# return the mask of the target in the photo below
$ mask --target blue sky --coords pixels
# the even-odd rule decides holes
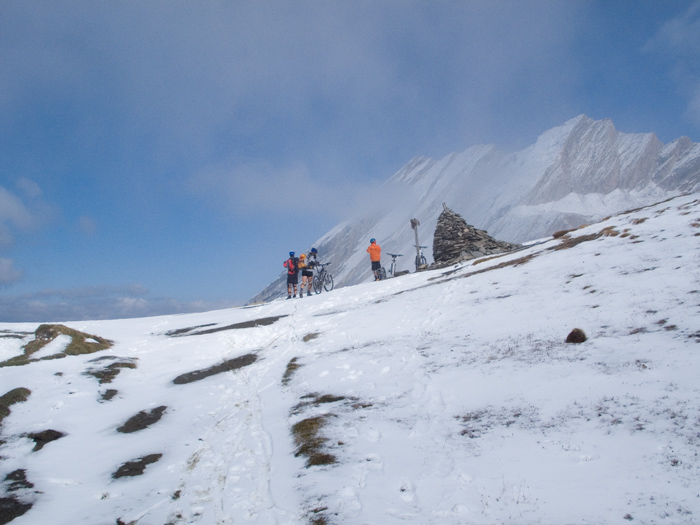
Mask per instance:
[[[485,142],[515,151],[532,143],[540,133],[582,113],[596,119],[609,118],[623,132],[655,132],[664,143],[684,135],[700,142],[700,1],[356,1],[162,1],[124,2],[4,0],[0,5],[0,321],[40,321],[115,318],[212,309],[243,303],[279,275],[288,250],[302,251],[368,199],[374,189],[417,154],[437,158]]]

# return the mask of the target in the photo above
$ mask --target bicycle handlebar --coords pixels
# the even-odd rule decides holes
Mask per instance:
[[[402,254],[394,254],[386,252],[388,253],[386,254],[394,258],[399,257],[404,255]]]

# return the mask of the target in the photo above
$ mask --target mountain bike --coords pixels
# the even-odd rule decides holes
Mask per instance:
[[[312,283],[313,288],[316,294],[319,294],[324,289],[329,292],[333,289],[333,280],[332,276],[324,267],[332,263],[317,263],[316,267],[317,271],[313,278]]]
[[[427,248],[429,246],[418,246],[419,250],[419,252],[417,256],[415,261],[416,265],[417,270],[420,266],[427,265],[427,261],[423,253],[423,248]]]
[[[389,273],[390,276],[395,276],[397,264],[396,261],[398,257],[403,256],[402,254],[396,254],[388,253],[386,254],[392,257]]]

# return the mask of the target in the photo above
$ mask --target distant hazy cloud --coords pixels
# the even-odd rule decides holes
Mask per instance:
[[[378,152],[401,144],[414,153],[420,143],[433,147],[448,139],[464,146],[470,132],[477,136],[485,129],[510,131],[503,121],[502,97],[520,97],[537,86],[563,83],[567,64],[564,54],[579,9],[574,2],[443,2],[435,4],[418,1],[297,2],[277,1],[195,3],[177,0],[144,2],[8,2],[0,8],[0,70],[12,72],[0,79],[0,117],[15,115],[36,103],[69,102],[72,116],[84,132],[88,122],[103,122],[128,147],[141,149],[147,139],[150,154],[167,162],[209,154],[224,141],[232,141],[232,147],[247,149],[252,158],[269,158],[282,137],[306,153],[277,152],[293,159],[311,155],[308,150],[336,147],[334,153],[349,155]],[[559,91],[556,87],[547,90],[549,106]],[[274,135],[282,127],[287,135]]]
[[[20,280],[22,276],[22,272],[15,269],[12,259],[0,258],[0,285],[12,283]]]
[[[657,55],[668,62],[671,75],[678,85],[681,92],[688,100],[687,109],[687,115],[696,125],[700,125],[700,1],[695,1],[686,12],[681,16],[666,22],[652,39],[645,45],[644,50]]]
[[[354,181],[342,181],[331,182],[312,177],[306,167],[302,165],[279,168],[273,167],[266,163],[260,162],[236,166],[221,165],[202,171],[191,178],[188,183],[188,188],[200,196],[204,201],[217,206],[222,206],[229,212],[239,215],[250,215],[254,213],[277,214],[299,213],[303,212],[319,214],[336,219],[345,218],[354,211],[378,183]]]
[[[162,297],[152,297],[147,289],[140,285],[87,287],[72,289],[51,289],[29,294],[10,296],[0,296],[0,322],[17,322],[22,321],[35,322],[93,320],[115,319],[207,311],[235,306],[231,301],[209,302],[196,301],[188,302]],[[2,272],[2,259],[0,259],[0,272]]]
[[[82,232],[86,235],[93,235],[96,231],[97,227],[95,221],[90,217],[86,215],[82,215],[78,221],[78,226],[81,232]]]

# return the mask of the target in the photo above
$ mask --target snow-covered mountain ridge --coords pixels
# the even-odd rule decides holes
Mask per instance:
[[[70,328],[90,335],[84,344],[112,343],[89,354],[67,355],[70,330],[17,363],[23,347],[35,340],[36,323],[0,323],[0,363],[14,358],[14,366],[0,366],[0,499],[0,523],[16,510],[12,525],[227,524],[534,524],[695,523],[700,515],[700,409],[698,405],[700,356],[700,193],[626,213],[513,253],[383,281],[350,286],[309,298],[206,313],[138,319],[70,323]],[[582,345],[563,342],[574,327],[589,335]],[[55,437],[37,450],[39,434]]]
[[[376,238],[385,252],[404,254],[400,268],[414,270],[415,243],[409,220],[416,217],[421,223],[419,231],[421,244],[429,246],[425,255],[431,262],[433,233],[444,202],[477,228],[486,230],[495,239],[519,243],[548,236],[555,232],[594,222],[612,214],[657,202],[671,196],[700,189],[700,145],[684,137],[665,145],[652,133],[634,134],[618,132],[610,120],[596,121],[582,115],[542,134],[534,145],[514,153],[501,152],[494,146],[477,145],[439,160],[420,157],[412,160],[385,183],[378,198],[381,208],[341,223],[313,244],[326,260],[332,261],[334,278],[338,287],[372,279],[366,249],[370,237]],[[251,303],[268,300],[286,293],[283,275],[252,299]]]

